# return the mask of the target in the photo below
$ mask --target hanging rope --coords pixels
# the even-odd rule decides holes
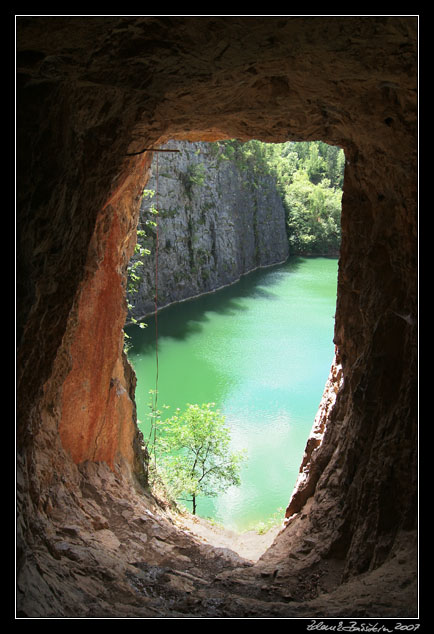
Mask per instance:
[[[158,334],[158,286],[159,242],[159,225],[158,221],[159,211],[159,152],[180,152],[180,150],[174,149],[159,149],[149,148],[136,153],[130,154],[129,156],[140,154],[146,151],[154,151],[157,153],[156,160],[156,180],[155,203],[155,228],[156,232],[155,239],[155,284],[154,307],[155,335],[156,349],[155,347],[156,363],[155,394],[152,400],[151,425],[147,447],[153,436],[154,456],[155,469],[157,465],[156,451],[157,425],[158,411],[157,413],[158,397],[159,365]]]
[[[158,195],[159,162],[158,161],[159,154],[157,152],[156,167],[156,239],[155,272],[155,329],[156,351],[156,372],[155,389],[154,412],[155,419],[157,415],[158,391],[159,368],[158,347],[158,263],[159,249],[158,214],[159,210]],[[156,419],[154,422],[154,453],[155,467],[156,465]]]

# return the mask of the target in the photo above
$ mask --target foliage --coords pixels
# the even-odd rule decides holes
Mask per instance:
[[[195,184],[200,186],[204,183],[205,177],[205,169],[203,163],[189,163],[185,172],[181,174],[181,181],[183,184],[187,194],[190,197],[192,194],[192,188]]]
[[[243,143],[234,140],[219,142],[220,157],[237,162],[238,166],[267,173],[274,177],[287,213],[287,228],[291,254],[334,255],[339,251],[340,241],[340,218],[345,159],[343,150],[335,146],[331,146],[320,141],[310,142],[289,142],[277,144],[268,144],[255,140]]]
[[[154,449],[159,469],[159,474],[173,498],[184,499],[192,503],[192,513],[196,514],[197,500],[198,496],[214,497],[228,486],[240,484],[240,469],[245,456],[244,452],[232,452],[230,446],[230,432],[221,413],[213,408],[214,403],[189,405],[184,412],[177,411],[175,415],[164,421],[158,418]]]
[[[142,276],[139,270],[144,266],[143,257],[150,255],[151,251],[145,246],[145,242],[148,236],[147,232],[143,227],[143,225],[149,228],[155,227],[156,223],[153,219],[158,213],[157,209],[151,204],[147,211],[147,216],[143,223],[140,222],[137,230],[137,240],[134,251],[133,257],[131,258],[127,267],[127,297],[132,298],[139,291],[142,280]],[[142,193],[142,199],[143,201],[154,196],[155,192],[151,190],[144,189]],[[124,330],[124,350],[127,355],[130,348],[129,336]],[[131,322],[137,325],[141,328],[146,328],[145,322],[139,322],[134,317],[130,316]],[[134,307],[129,300],[127,303],[128,311]]]
[[[151,204],[147,210],[144,222],[139,221],[137,232],[137,241],[135,247],[134,254],[129,263],[127,269],[127,277],[128,283],[127,288],[127,292],[130,296],[134,294],[139,290],[142,277],[140,274],[140,269],[144,264],[140,258],[146,255],[150,255],[151,251],[145,247],[145,241],[148,236],[147,231],[142,227],[144,226],[148,229],[156,226],[156,222],[153,219],[158,213],[157,209]],[[152,197],[155,191],[145,189],[142,194],[142,200]],[[128,308],[132,308],[131,304],[129,304]]]
[[[333,254],[338,250],[340,241],[341,192],[329,186],[329,179],[323,179],[318,185],[314,185],[306,172],[300,171],[295,174],[294,180],[285,192],[285,204],[288,211],[288,230],[291,253],[324,254]]]

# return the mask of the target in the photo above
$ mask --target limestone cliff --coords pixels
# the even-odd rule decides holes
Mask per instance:
[[[242,275],[260,266],[265,266],[285,260],[288,256],[288,243],[285,225],[285,211],[272,176],[224,155],[224,147],[216,144],[172,141],[164,145],[162,149],[174,149],[178,152],[164,152],[154,157],[150,179],[146,189],[154,193],[142,199],[140,222],[147,235],[144,244],[152,254],[140,259],[144,264],[135,270],[140,279],[136,293],[129,293],[130,317],[139,318],[154,310],[157,245],[156,229],[146,224],[151,206],[158,209],[158,307],[204,293],[234,282]]]

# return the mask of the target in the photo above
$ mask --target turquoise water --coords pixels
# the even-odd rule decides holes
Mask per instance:
[[[230,429],[234,449],[247,449],[248,460],[241,471],[241,487],[231,487],[216,499],[199,499],[197,511],[200,516],[212,518],[230,528],[241,531],[265,520],[287,505],[298,474],[306,442],[315,417],[334,354],[333,336],[337,281],[337,259],[292,257],[284,264],[256,271],[245,276],[236,284],[211,294],[166,308],[158,315],[158,405],[169,405],[168,416],[178,407],[184,409],[187,403],[214,402],[224,415]],[[153,317],[147,319],[148,328],[127,327],[133,348],[128,355],[137,375],[136,402],[140,426],[146,438],[149,390],[156,388],[155,323]]]

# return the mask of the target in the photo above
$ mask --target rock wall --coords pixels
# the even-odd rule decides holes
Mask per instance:
[[[273,178],[265,173],[259,173],[223,156],[223,148],[207,143],[190,143],[171,141],[160,149],[176,149],[179,153],[162,153],[154,159],[147,187],[155,195],[142,199],[141,225],[150,237],[143,243],[151,250],[151,255],[140,259],[145,263],[136,272],[141,279],[137,291],[129,296],[132,317],[139,318],[154,310],[156,258],[156,230],[146,226],[147,211],[151,205],[158,207],[158,306],[163,307],[173,302],[189,298],[234,282],[242,275],[256,268],[284,261],[288,256],[288,244],[285,221],[285,211]]]
[[[170,561],[181,570],[187,552],[158,539],[154,529],[113,513],[102,492],[109,480],[121,501],[126,480],[131,483],[140,460],[134,420],[133,382],[121,359],[126,308],[126,269],[134,245],[141,193],[146,184],[151,155],[141,151],[172,139],[202,141],[232,138],[271,141],[319,140],[344,147],[346,158],[335,334],[343,378],[320,446],[305,469],[312,475],[312,493],[267,556],[269,594],[263,594],[260,571],[251,607],[258,614],[276,615],[273,596],[284,616],[292,612],[275,583],[290,585],[295,563],[301,572],[334,562],[342,574],[334,577],[334,584],[368,574],[359,594],[350,583],[324,609],[347,612],[352,598],[368,616],[416,614],[416,558],[399,555],[405,544],[414,543],[418,503],[417,288],[417,17],[310,17],[45,16],[17,18],[17,359],[18,609],[22,616],[67,616],[111,612],[110,602],[116,597],[117,614],[138,615],[145,603],[155,617],[163,610],[152,590],[152,571],[134,575],[134,587],[126,578],[125,561],[148,560],[147,542],[162,568]],[[247,612],[242,578],[220,587],[217,604],[213,585],[204,584],[186,609],[198,616]],[[115,539],[95,539],[88,527],[93,513],[111,518],[110,531],[124,544],[121,568],[112,567]],[[96,459],[113,475],[92,481],[86,465]],[[404,582],[392,564],[404,561],[413,574]],[[191,544],[191,574],[199,577],[195,552]],[[174,609],[167,579],[166,613]],[[234,602],[231,588],[240,593]]]

